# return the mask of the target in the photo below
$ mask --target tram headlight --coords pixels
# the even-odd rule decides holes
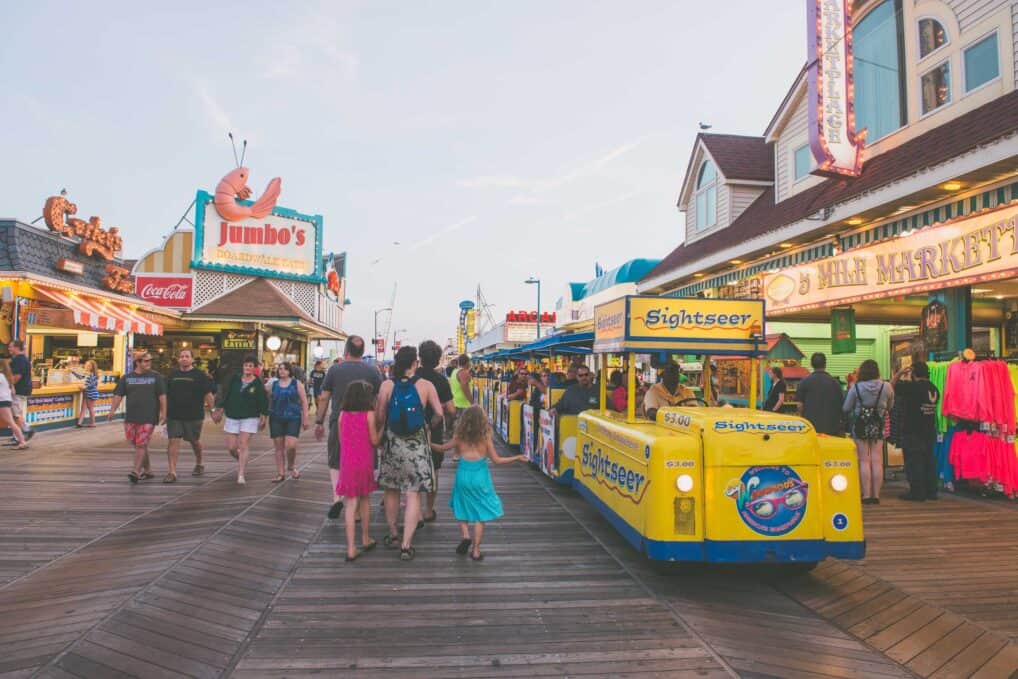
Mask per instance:
[[[691,491],[694,485],[694,481],[692,477],[686,473],[677,477],[676,482],[677,489],[682,492],[687,492]]]
[[[848,481],[847,477],[840,473],[832,476],[830,482],[832,489],[837,492],[844,492],[848,487]]]

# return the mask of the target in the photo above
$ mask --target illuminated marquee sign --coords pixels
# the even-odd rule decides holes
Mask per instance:
[[[808,95],[810,148],[817,164],[814,174],[829,175],[859,176],[862,168],[862,152],[866,131],[855,132],[853,63],[850,0],[807,0],[808,23]]]
[[[850,251],[841,256],[824,259],[766,275],[764,291],[770,314],[779,314],[906,295],[1012,277],[1018,270],[1018,207],[1007,207],[973,217],[962,218],[909,235],[888,240]]]
[[[594,319],[595,331],[595,352],[666,351],[676,353],[709,353],[718,355],[756,353],[760,351],[764,342],[764,304],[762,300],[742,300],[661,297],[629,296],[596,307]]]

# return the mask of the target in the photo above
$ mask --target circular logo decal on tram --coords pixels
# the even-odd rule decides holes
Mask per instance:
[[[747,469],[742,476],[729,482],[724,494],[735,501],[737,510],[744,523],[753,531],[766,536],[780,536],[789,533],[801,523],[806,511],[808,495],[808,486],[793,469],[787,466],[758,466]]]

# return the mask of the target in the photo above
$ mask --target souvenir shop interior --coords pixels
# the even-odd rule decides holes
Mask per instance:
[[[877,360],[882,378],[889,381],[896,371],[925,357],[930,369],[931,380],[942,393],[937,412],[937,441],[935,449],[940,477],[945,488],[1018,499],[1018,450],[1016,446],[1016,394],[1018,390],[1018,280],[981,282],[968,289],[952,289],[932,301],[927,294],[870,301],[853,306],[861,352],[831,356],[829,308],[797,314],[794,318],[780,317],[768,325],[769,332],[778,327],[789,333],[804,353],[805,366],[812,351],[827,350],[830,372],[850,385],[855,375],[843,372],[869,358]],[[897,416],[892,410],[887,425],[887,462],[892,469],[901,462]],[[957,315],[949,314],[951,305],[959,303],[959,295],[968,296],[970,319],[962,328]],[[798,341],[796,335],[824,333],[827,338],[819,349],[814,340]],[[947,350],[948,346],[961,346],[964,350]]]

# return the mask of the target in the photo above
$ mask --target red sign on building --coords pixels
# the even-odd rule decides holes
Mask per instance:
[[[140,274],[135,277],[135,291],[137,296],[149,303],[157,306],[177,308],[190,308],[192,304],[193,292],[193,281],[190,275],[161,276]]]

